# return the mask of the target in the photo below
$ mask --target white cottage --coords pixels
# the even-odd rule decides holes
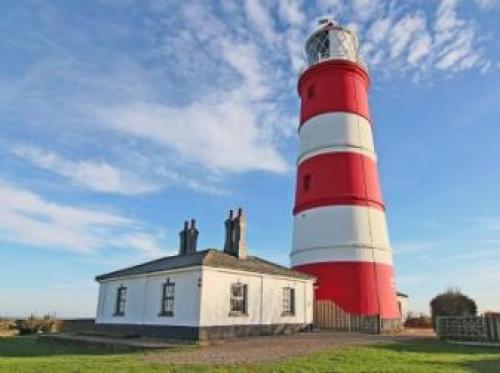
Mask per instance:
[[[246,255],[244,219],[240,209],[239,214],[226,220],[226,241],[223,251],[214,249],[196,251],[197,231],[193,220],[190,227],[187,222],[181,234],[181,246],[179,255],[166,257],[96,277],[99,284],[99,295],[96,322],[96,327],[100,330],[124,334],[187,339],[212,339],[237,336],[289,333],[310,328],[313,321],[313,277],[247,254]]]

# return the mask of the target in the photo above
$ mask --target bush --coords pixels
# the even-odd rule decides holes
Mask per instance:
[[[47,314],[42,318],[38,318],[32,315],[25,320],[21,320],[17,323],[17,327],[19,330],[20,334],[49,333],[55,331],[56,322],[55,318]]]
[[[404,327],[411,328],[431,328],[432,326],[432,321],[431,317],[423,313],[421,313],[417,316],[410,313],[409,312],[407,319],[404,324]]]
[[[0,331],[11,330],[15,329],[16,328],[16,324],[14,320],[6,319],[0,319]]]
[[[458,289],[449,289],[445,292],[438,295],[431,300],[430,304],[432,316],[432,321],[433,327],[435,330],[436,320],[438,316],[477,316],[477,306],[474,300],[465,295]]]

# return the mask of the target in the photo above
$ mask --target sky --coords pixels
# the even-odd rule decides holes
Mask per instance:
[[[328,16],[358,32],[363,54],[372,78],[370,99],[380,176],[394,256],[397,288],[410,296],[410,308],[416,312],[428,312],[429,299],[450,287],[457,287],[476,300],[480,311],[500,310],[500,121],[500,2],[496,0],[382,0],[156,1],[123,0],[57,1],[0,1],[0,316],[53,313],[61,317],[92,317],[95,313],[97,293],[96,275],[177,252],[179,231],[185,219],[196,218],[200,231],[198,248],[223,247],[223,222],[230,208],[244,207],[248,217],[248,240],[250,253],[288,266],[291,243],[299,101],[296,92],[297,77],[305,64],[303,43],[321,17]]]

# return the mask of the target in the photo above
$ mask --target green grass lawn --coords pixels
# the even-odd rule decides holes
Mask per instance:
[[[251,365],[215,366],[200,365],[196,366],[174,366],[148,362],[147,358],[148,354],[168,354],[168,352],[132,353],[114,353],[103,350],[89,349],[78,347],[64,346],[41,341],[37,341],[35,337],[15,337],[0,339],[0,372],[178,372],[334,372],[500,372],[500,348],[463,346],[436,341],[402,342],[371,346],[361,346],[340,348],[279,363]]]

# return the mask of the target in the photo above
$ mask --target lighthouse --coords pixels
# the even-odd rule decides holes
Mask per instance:
[[[373,127],[368,100],[370,81],[368,70],[360,58],[358,40],[354,32],[327,20],[322,20],[317,30],[307,39],[305,47],[309,66],[301,73],[298,83],[298,93],[301,101],[299,135],[299,145],[291,259],[292,268],[316,276],[315,301],[329,301],[349,314],[361,316],[378,316],[382,328],[400,317],[397,304],[391,248],[388,237],[384,202],[380,190],[376,156],[372,134]]]

